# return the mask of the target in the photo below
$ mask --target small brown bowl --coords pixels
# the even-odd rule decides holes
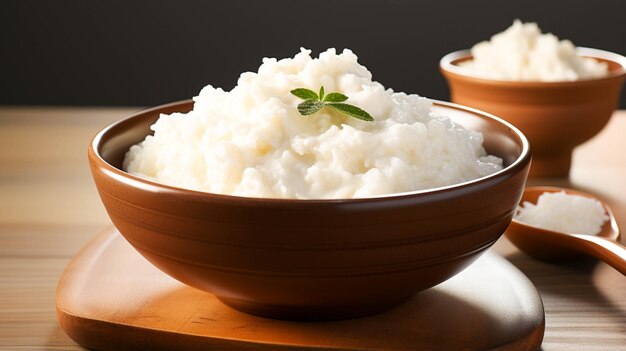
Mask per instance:
[[[626,58],[614,53],[588,48],[578,48],[579,55],[592,58],[607,63],[609,68],[609,74],[602,78],[560,82],[510,81],[485,78],[480,72],[459,66],[460,62],[473,59],[468,49],[451,53],[442,58],[440,62],[440,70],[448,82],[452,102],[476,108],[496,115],[510,122],[521,130],[529,139],[533,152],[533,162],[529,177],[566,177],[569,173],[573,148],[597,134],[607,123],[618,105],[621,90],[626,73]]]
[[[164,272],[184,283],[216,295],[220,300],[236,309],[249,313],[283,319],[315,320],[348,318],[372,314],[386,310],[408,299],[417,292],[440,283],[460,272],[496,241],[509,225],[524,188],[531,159],[528,142],[522,133],[508,123],[479,111],[443,102],[436,103],[434,109],[470,129],[482,131],[487,151],[504,159],[506,167],[497,173],[464,183],[430,190],[359,199],[312,200],[252,198],[205,193],[163,185],[128,174],[121,169],[123,157],[130,146],[143,140],[161,113],[188,112],[193,106],[190,100],[145,110],[107,127],[96,136],[89,148],[90,167],[101,198],[113,223],[126,239],[149,261]]]

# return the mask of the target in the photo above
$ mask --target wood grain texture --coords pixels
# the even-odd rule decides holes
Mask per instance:
[[[0,349],[13,350],[29,349],[66,350],[81,349],[63,331],[56,320],[54,292],[60,275],[72,256],[92,237],[110,222],[92,184],[86,162],[87,143],[103,126],[128,114],[138,108],[112,109],[51,108],[37,108],[1,107],[0,112]]]
[[[187,350],[257,348],[261,349],[374,350],[463,350],[537,350],[541,342],[544,330],[544,315],[542,302],[535,288],[523,274],[503,258],[494,253],[487,253],[463,272],[436,287],[415,295],[410,301],[390,311],[370,317],[328,322],[292,322],[258,317],[239,312],[226,306],[214,296],[186,286],[159,271],[134,250],[115,229],[109,229],[91,241],[71,262],[60,280],[57,292],[57,307],[60,322],[66,332],[82,345],[99,350],[135,349],[140,347],[152,350],[182,349]]]
[[[54,298],[56,284],[64,267],[81,246],[110,224],[91,181],[86,161],[87,143],[101,127],[137,110],[137,108],[40,108],[0,107],[0,349],[12,350],[29,349],[70,350],[79,348],[61,329],[56,319]],[[591,261],[557,265],[534,261],[518,251],[503,237],[494,248],[527,275],[541,293],[546,313],[546,331],[542,347],[544,351],[561,350],[626,350],[626,279],[607,265]],[[530,184],[568,186],[598,195],[611,206],[621,227],[626,227],[626,112],[617,112],[602,133],[575,151],[570,179],[534,180]]]

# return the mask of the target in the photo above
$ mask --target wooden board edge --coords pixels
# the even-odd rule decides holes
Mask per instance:
[[[322,346],[301,346],[252,342],[222,338],[212,338],[190,334],[172,332],[155,329],[142,328],[128,325],[110,323],[103,321],[84,318],[70,314],[57,307],[57,318],[62,328],[69,337],[81,346],[91,350],[179,350],[184,343],[184,350],[223,350],[227,351],[234,350],[269,350],[292,351],[313,350],[317,351],[332,350],[337,350],[337,347],[329,348]],[[110,335],[117,335],[113,340]]]
[[[506,345],[504,345],[492,350],[497,351],[534,351],[541,350],[541,346],[544,338],[545,332],[545,313],[541,324],[534,330],[523,338]]]
[[[91,350],[179,350],[184,343],[184,349],[193,351],[198,350],[222,350],[226,351],[237,350],[264,350],[297,351],[310,350],[314,351],[339,350],[336,346],[331,348],[321,346],[317,347],[311,346],[303,346],[272,344],[215,338],[150,329],[118,324],[113,324],[101,321],[88,319],[69,314],[57,307],[57,318],[62,328],[70,338],[81,346]],[[500,351],[520,351],[539,350],[543,340],[545,329],[545,319],[544,322],[523,339],[518,340],[510,344],[500,346],[493,350]],[[114,339],[109,338],[110,335],[117,335]]]

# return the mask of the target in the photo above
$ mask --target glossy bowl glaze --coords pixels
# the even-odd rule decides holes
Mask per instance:
[[[594,136],[605,126],[618,105],[621,90],[626,73],[626,58],[620,55],[604,51],[578,47],[578,54],[608,63],[609,74],[604,78],[558,82],[510,81],[490,79],[473,70],[459,66],[460,62],[473,59],[469,50],[456,51],[443,57],[440,62],[440,70],[448,82],[452,102],[476,108],[496,115],[510,122],[517,127],[527,136],[533,151],[533,164],[530,171],[530,177],[568,177],[573,148]]]
[[[446,103],[436,103],[434,109],[470,129],[484,132],[486,150],[505,159],[506,168],[490,176],[456,185],[424,191],[361,199],[311,200],[250,198],[204,193],[163,185],[130,175],[121,169],[123,157],[130,146],[143,140],[160,113],[187,112],[193,107],[190,100],[145,110],[107,127],[95,137],[89,149],[90,167],[101,198],[114,224],[131,245],[158,268],[181,282],[216,295],[221,301],[240,311],[274,318],[308,320],[341,319],[377,313],[398,305],[419,291],[434,286],[460,272],[496,241],[507,228],[524,189],[531,155],[524,135],[508,123],[479,111]]]

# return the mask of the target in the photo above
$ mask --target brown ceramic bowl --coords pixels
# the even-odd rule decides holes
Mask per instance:
[[[143,140],[160,113],[187,112],[193,107],[190,100],[145,110],[107,127],[95,137],[89,149],[90,166],[99,193],[113,223],[126,239],[149,261],[164,272],[184,283],[216,295],[220,300],[236,309],[258,315],[288,319],[338,319],[367,315],[386,310],[408,299],[417,292],[443,282],[465,268],[498,239],[508,226],[524,188],[531,158],[528,143],[522,133],[508,123],[479,111],[447,103],[436,103],[434,109],[449,116],[469,129],[483,131],[488,152],[503,157],[506,169],[483,178],[448,187],[363,199],[311,200],[253,198],[204,193],[163,185],[128,174],[121,169],[122,159],[130,146]]]
[[[594,136],[605,126],[618,105],[621,89],[626,73],[626,58],[620,55],[600,50],[585,48],[578,48],[579,55],[608,63],[609,75],[603,78],[558,82],[512,81],[490,79],[473,70],[458,66],[460,62],[472,59],[470,51],[466,50],[450,53],[440,60],[440,70],[448,82],[452,102],[476,108],[496,115],[510,122],[517,127],[527,136],[533,150],[533,163],[529,177],[568,177],[573,148]]]

